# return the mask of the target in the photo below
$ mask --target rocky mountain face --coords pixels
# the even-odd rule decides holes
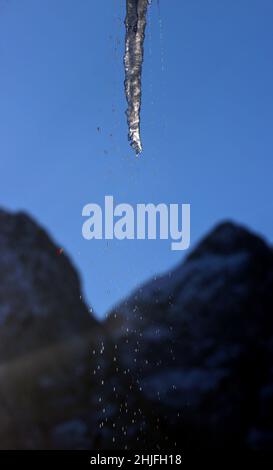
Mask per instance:
[[[77,274],[66,255],[49,238],[45,231],[26,215],[21,213],[15,215],[0,211],[0,401],[0,448],[41,448],[90,447],[94,433],[94,412],[93,399],[91,391],[93,387],[89,371],[92,345],[96,343],[100,334],[100,329],[97,323],[90,315],[81,297],[80,282]]]
[[[180,450],[185,448],[204,449],[226,448],[239,449],[267,449],[273,446],[273,319],[273,251],[263,240],[241,227],[230,223],[222,224],[213,230],[176,269],[143,285],[111,312],[104,324],[100,324],[91,316],[82,300],[78,275],[67,257],[38,225],[25,214],[9,214],[0,210],[0,449],[27,449],[149,449],[154,451],[168,448]]]
[[[107,321],[109,340],[107,347],[107,385],[104,390],[101,429],[102,447],[163,449],[169,447],[203,449],[227,448],[254,449],[266,449],[272,447],[273,439],[273,260],[273,250],[258,237],[241,227],[230,223],[225,223],[219,226],[204,239],[184,262],[168,274],[155,279],[138,289],[112,312]]]

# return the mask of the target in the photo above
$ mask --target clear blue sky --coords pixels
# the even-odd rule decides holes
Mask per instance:
[[[139,203],[143,202],[192,203],[192,245],[217,222],[229,217],[245,224],[272,240],[273,191],[272,187],[273,151],[273,0],[160,0],[162,25],[160,30],[157,0],[150,8],[148,29],[146,38],[143,92],[142,126],[144,153],[137,160],[128,145],[123,88],[123,53],[125,0],[0,0],[0,205],[11,210],[25,210],[35,217],[70,255],[81,274],[87,300],[100,316],[138,284],[154,274],[171,268],[183,257],[181,253],[170,251],[170,241],[132,241],[124,242],[84,241],[81,235],[83,205],[89,202],[102,203],[105,194],[113,194],[117,202]]]

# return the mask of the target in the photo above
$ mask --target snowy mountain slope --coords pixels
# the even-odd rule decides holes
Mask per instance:
[[[271,449],[273,442],[273,319],[273,249],[259,237],[240,226],[230,223],[221,224],[205,237],[184,262],[168,273],[143,285],[112,311],[102,326],[90,316],[82,299],[77,273],[66,256],[34,221],[24,214],[11,214],[0,210],[0,448],[22,448],[119,449],[130,448],[156,451],[169,448],[173,450],[193,449]]]
[[[186,260],[173,271],[150,282],[138,289],[112,312],[107,319],[110,342],[108,348],[109,368],[108,373],[113,376],[107,389],[104,404],[107,416],[107,401],[111,403],[111,411],[107,421],[103,423],[105,439],[110,446],[105,428],[113,424],[126,432],[111,433],[117,446],[164,447],[171,444],[186,445],[208,448],[233,446],[242,448],[268,447],[273,441],[272,414],[273,385],[272,366],[273,328],[273,253],[271,247],[258,237],[242,227],[231,223],[224,223],[215,228],[196,248]],[[114,402],[117,408],[113,414]]]
[[[101,329],[95,319],[91,317],[81,297],[81,292],[79,278],[68,258],[50,239],[44,230],[37,225],[30,217],[23,213],[11,214],[4,211],[0,211],[0,395],[0,448],[29,448],[90,447],[93,423],[90,417],[92,413],[92,392],[93,386],[89,372],[90,362],[90,350],[98,340]]]

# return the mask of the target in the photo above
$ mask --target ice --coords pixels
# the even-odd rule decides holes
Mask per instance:
[[[128,136],[131,145],[137,154],[141,154],[142,148],[140,128],[141,94],[141,88],[142,68],[144,53],[144,44],[146,24],[146,17],[148,5],[151,3],[151,0],[126,0],[126,20],[125,18],[126,33],[124,63],[125,69],[125,90],[128,107],[126,112],[129,131]]]

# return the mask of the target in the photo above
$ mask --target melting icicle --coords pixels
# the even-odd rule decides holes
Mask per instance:
[[[126,20],[125,18],[126,31],[125,54],[124,58],[125,72],[125,90],[128,107],[126,112],[129,131],[128,137],[131,144],[137,154],[141,153],[142,149],[140,130],[141,89],[141,83],[142,67],[144,51],[143,47],[144,43],[146,23],[146,17],[148,5],[152,0],[126,0]]]

